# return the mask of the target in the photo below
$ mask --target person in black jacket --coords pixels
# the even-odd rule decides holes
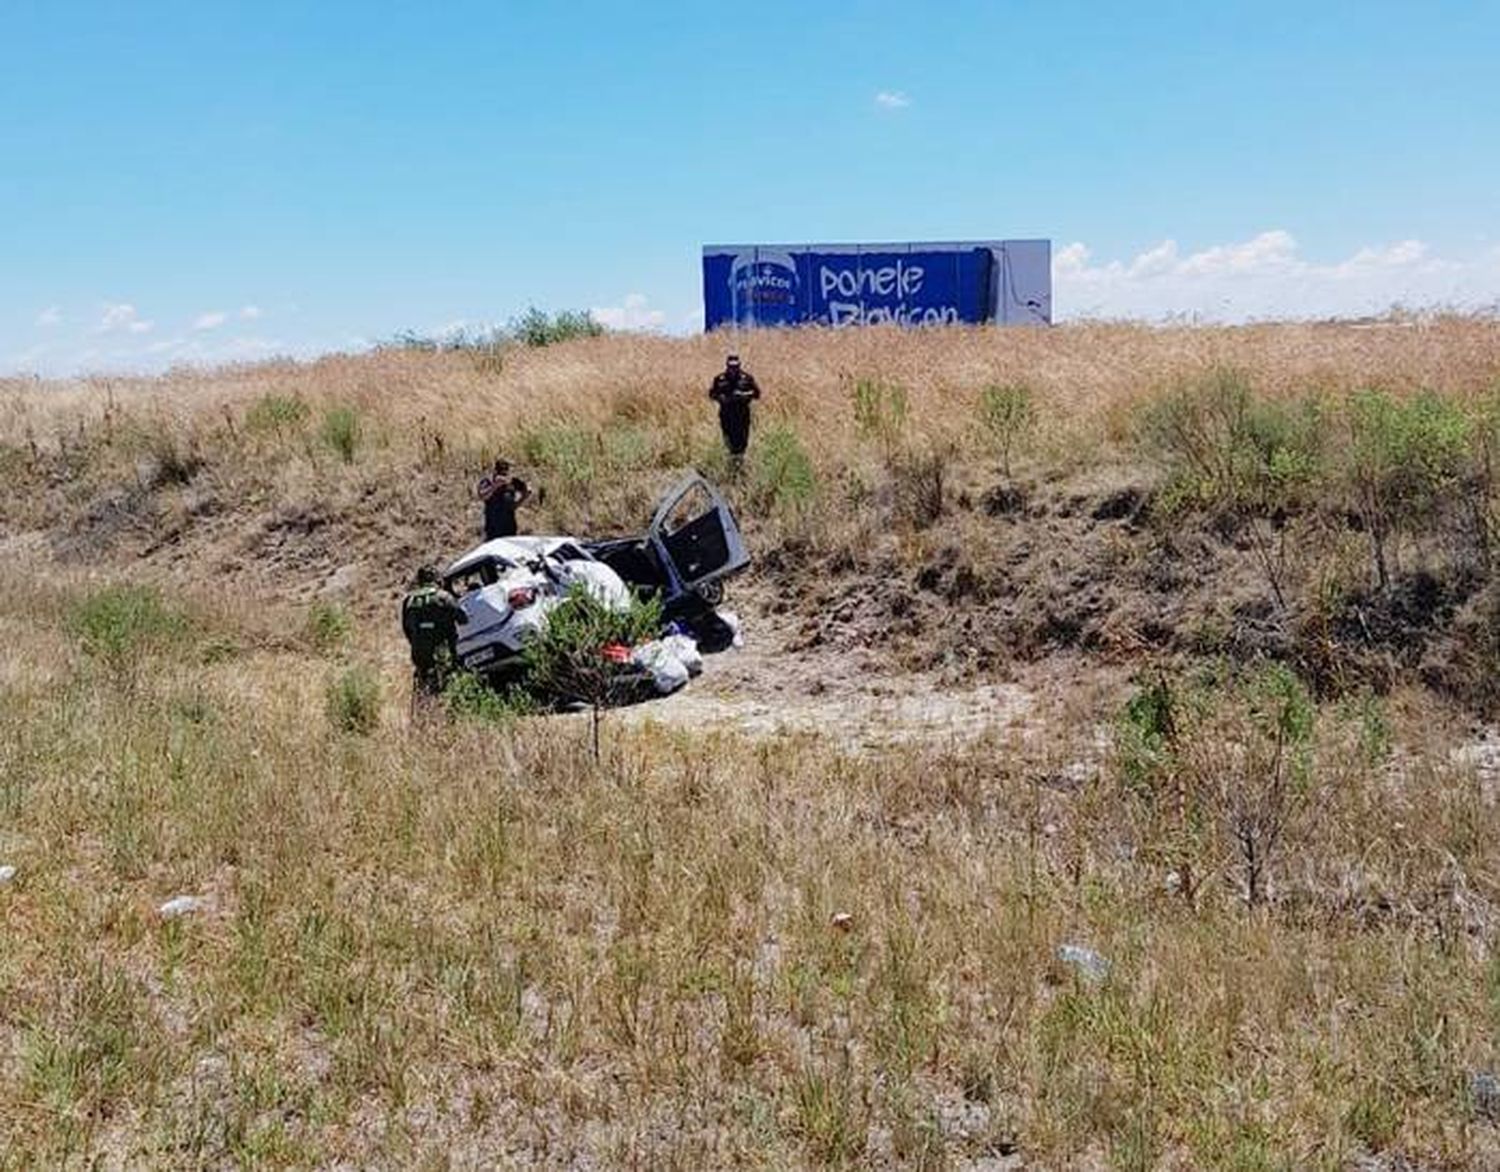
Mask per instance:
[[[748,445],[751,426],[751,402],[761,397],[761,391],[753,376],[742,367],[738,355],[731,354],[727,357],[725,369],[715,377],[709,390],[709,398],[719,405],[720,428],[734,469],[738,470]]]
[[[511,475],[511,466],[505,459],[496,459],[493,468],[493,474],[482,478],[479,483],[478,494],[484,506],[484,539],[488,541],[498,538],[515,536],[518,532],[516,510],[532,493],[524,481]]]

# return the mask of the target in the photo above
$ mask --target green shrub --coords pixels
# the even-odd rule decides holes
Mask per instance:
[[[320,600],[313,603],[308,612],[306,623],[307,636],[314,646],[325,651],[341,645],[348,639],[352,629],[352,619],[347,609],[339,603]]]
[[[1162,674],[1137,690],[1126,703],[1116,725],[1115,747],[1123,774],[1132,785],[1142,788],[1149,786],[1173,765],[1177,732],[1178,692],[1166,675]]]
[[[462,671],[452,676],[443,691],[443,702],[450,717],[502,725],[536,710],[535,702],[524,692],[517,688],[502,693],[489,686],[472,672]]]
[[[1389,584],[1391,560],[1401,536],[1435,515],[1469,469],[1473,423],[1455,403],[1427,392],[1402,401],[1382,391],[1366,390],[1352,395],[1346,406],[1350,437],[1345,474],[1348,490],[1368,532],[1378,587],[1384,589]]]
[[[810,458],[795,431],[788,426],[779,425],[769,429],[751,450],[750,495],[754,509],[762,515],[772,512],[788,515],[802,514],[814,501],[818,491],[817,477]]]
[[[587,704],[593,713],[593,746],[596,759],[599,753],[599,721],[601,710],[623,699],[622,684],[625,673],[601,652],[609,644],[632,646],[655,637],[660,632],[662,620],[660,601],[635,599],[624,612],[610,607],[582,585],[577,586],[552,610],[542,631],[526,645],[524,656],[528,689],[557,702]]]
[[[71,606],[66,617],[66,626],[78,640],[85,653],[112,666],[120,666],[140,653],[161,649],[179,639],[186,632],[187,624],[182,614],[168,606],[153,587],[118,583],[90,592]]]
[[[1269,662],[1234,677],[1212,672],[1174,681],[1163,674],[1139,689],[1128,701],[1116,725],[1117,760],[1129,791],[1150,809],[1158,853],[1180,874],[1185,895],[1191,896],[1196,876],[1212,873],[1226,854],[1237,856],[1246,902],[1253,905],[1265,898],[1269,868],[1290,824],[1306,810],[1312,790],[1312,753],[1317,711],[1301,678],[1283,664]]]
[[[321,429],[321,436],[325,444],[338,454],[344,463],[352,463],[360,443],[361,435],[361,424],[357,410],[350,406],[338,406],[325,412]]]
[[[532,306],[522,315],[509,323],[507,333],[517,341],[529,347],[543,347],[575,339],[601,336],[606,332],[605,327],[594,319],[590,312],[564,310],[551,314]]]
[[[856,428],[861,437],[881,443],[889,451],[898,444],[904,432],[908,414],[908,397],[904,387],[875,380],[863,379],[856,382],[853,391],[853,405]]]
[[[361,734],[369,733],[378,726],[380,714],[381,689],[378,677],[367,667],[356,665],[344,670],[329,683],[325,698],[325,708],[330,724],[340,731]]]
[[[1161,501],[1167,508],[1206,506],[1267,512],[1300,505],[1325,474],[1322,445],[1327,421],[1322,403],[1314,398],[1282,402],[1253,396],[1247,377],[1231,368],[1217,368],[1180,385],[1144,406],[1137,420],[1136,436],[1147,455],[1165,464],[1170,477]]]
[[[310,414],[310,407],[297,395],[283,395],[272,392],[264,395],[251,406],[245,417],[245,425],[248,431],[260,433],[280,433],[298,430],[305,424]]]
[[[596,433],[581,425],[560,421],[547,421],[523,433],[519,445],[522,457],[527,463],[552,474],[552,479],[575,487],[585,487],[594,481],[599,471],[602,442]]]
[[[1035,422],[1032,395],[1029,387],[1019,384],[986,386],[981,393],[979,411],[981,422],[1000,455],[1003,474],[1009,478],[1011,471],[1011,455],[1019,440],[1033,428]]]

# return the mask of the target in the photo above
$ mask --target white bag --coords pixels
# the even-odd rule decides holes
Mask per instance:
[[[666,695],[684,686],[690,678],[689,669],[673,651],[665,646],[665,640],[654,640],[637,646],[632,652],[630,663],[650,673],[657,694]]]
[[[703,659],[696,641],[690,636],[679,634],[664,636],[658,642],[683,664],[691,676],[695,677],[701,673],[703,668]]]

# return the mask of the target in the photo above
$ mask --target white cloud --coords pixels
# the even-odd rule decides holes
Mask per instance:
[[[50,306],[39,313],[34,324],[39,328],[51,328],[62,322],[62,314],[59,306]]]
[[[125,332],[138,335],[150,332],[154,327],[154,322],[140,319],[135,307],[128,303],[107,304],[96,331],[103,333]]]
[[[886,110],[895,110],[907,108],[912,104],[908,95],[902,91],[893,91],[881,90],[874,95],[874,102],[877,107]]]
[[[196,331],[202,331],[213,330],[224,324],[228,317],[227,313],[220,311],[211,311],[200,314],[194,321],[192,328]]]
[[[1342,261],[1326,263],[1305,259],[1294,236],[1278,228],[1242,241],[1215,245],[1184,255],[1170,238],[1126,261],[1095,262],[1091,251],[1080,241],[1057,248],[1053,258],[1054,302],[1059,317],[1189,318],[1213,321],[1350,316],[1381,313],[1396,305],[1474,307],[1500,303],[1500,252],[1481,251],[1465,259],[1435,258],[1423,242],[1413,239],[1359,249]]]
[[[623,305],[612,307],[594,307],[590,311],[594,319],[607,328],[614,330],[658,330],[666,324],[666,313],[659,309],[650,308],[646,296],[639,293],[632,293],[623,298]]]
[[[241,320],[251,321],[259,319],[263,316],[263,311],[259,306],[253,305],[246,305],[239,310],[238,315]]]

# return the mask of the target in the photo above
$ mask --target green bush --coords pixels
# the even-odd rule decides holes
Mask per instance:
[[[981,422],[1000,455],[1003,474],[1009,478],[1011,471],[1011,455],[1017,443],[1033,428],[1035,419],[1032,395],[1028,386],[1017,384],[986,386],[981,393],[979,411]]]
[[[443,702],[450,717],[502,725],[535,711],[536,705],[525,692],[517,688],[502,693],[489,686],[472,672],[462,671],[452,676],[443,691]]]
[[[307,404],[299,396],[268,393],[257,400],[246,413],[245,424],[248,431],[259,433],[280,433],[298,430],[305,424],[311,412]]]
[[[139,653],[161,649],[179,639],[188,627],[182,614],[168,606],[153,587],[119,583],[93,591],[71,605],[66,616],[66,626],[78,640],[85,653],[112,666],[121,666]]]
[[[855,383],[853,391],[853,406],[856,428],[861,437],[881,443],[888,451],[894,448],[903,436],[908,415],[908,396],[904,387],[875,380],[863,379]]]
[[[606,331],[605,327],[594,319],[590,312],[564,310],[551,314],[532,306],[522,315],[508,323],[507,334],[522,344],[531,347],[543,347],[575,339],[602,336]]]
[[[360,443],[361,435],[361,424],[357,410],[350,406],[338,406],[325,412],[321,429],[321,436],[325,444],[339,455],[344,463],[352,463]]]
[[[339,603],[319,600],[313,603],[308,612],[306,623],[307,636],[314,646],[325,651],[342,645],[348,638],[352,629],[352,619],[347,609]]]
[[[598,434],[581,425],[562,421],[548,421],[530,429],[521,436],[518,447],[526,463],[550,473],[553,481],[577,487],[586,487],[594,481],[598,474],[603,445]]]
[[[1323,404],[1315,397],[1284,402],[1253,396],[1247,377],[1230,368],[1215,368],[1200,377],[1181,384],[1145,406],[1137,419],[1136,436],[1147,455],[1165,465],[1170,476],[1162,499],[1167,508],[1205,506],[1266,511],[1299,506],[1326,475],[1322,444],[1327,422]]]
[[[1391,559],[1401,536],[1435,515],[1469,470],[1473,421],[1453,402],[1427,392],[1402,401],[1382,391],[1366,390],[1352,395],[1346,407],[1350,435],[1345,476],[1352,503],[1361,515],[1370,540],[1377,583],[1382,590],[1389,584]]]
[[[780,425],[768,429],[751,451],[750,494],[753,507],[762,515],[773,512],[785,515],[797,515],[809,508],[817,497],[818,481],[811,460],[795,431],[788,426]]]
[[[1154,843],[1148,848],[1177,871],[1189,898],[1197,878],[1219,870],[1226,855],[1237,857],[1246,903],[1256,904],[1266,896],[1268,871],[1291,823],[1309,808],[1312,789],[1312,756],[1317,710],[1303,681],[1285,665],[1268,662],[1238,675],[1210,672],[1175,680],[1161,674],[1132,695],[1116,723],[1117,761],[1129,793],[1144,802]]]
[[[657,636],[662,626],[661,601],[635,598],[624,612],[610,607],[582,585],[577,586],[550,612],[545,628],[526,645],[524,656],[528,690],[557,702],[587,704],[593,713],[593,746],[596,759],[599,753],[599,721],[601,710],[623,699],[622,682],[627,673],[601,653],[608,644],[636,645]]]
[[[370,669],[356,664],[344,670],[329,683],[325,697],[325,707],[329,723],[340,731],[359,734],[369,733],[379,725],[381,689],[378,677]]]

